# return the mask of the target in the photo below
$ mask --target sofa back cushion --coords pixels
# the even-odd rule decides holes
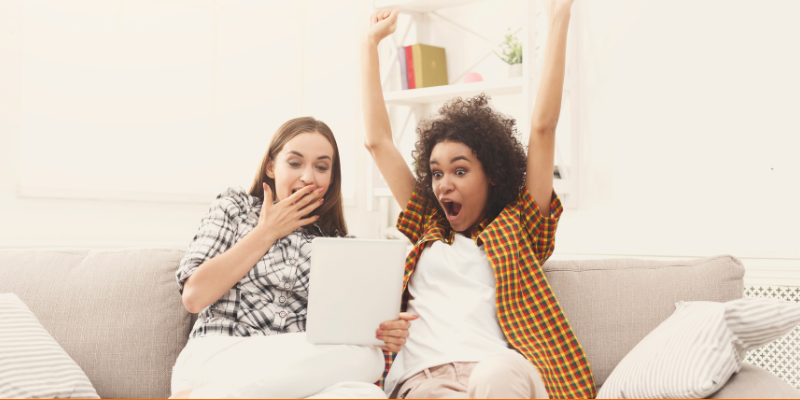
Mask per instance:
[[[724,255],[692,260],[660,261],[635,259],[568,260],[549,260],[543,267],[551,287],[585,352],[589,360],[597,387],[601,386],[616,366],[628,352],[648,334],[675,311],[675,303],[679,301],[710,301],[723,302],[743,297],[744,267],[739,260],[731,256]]]
[[[12,292],[25,302],[46,329],[86,374],[101,398],[169,398],[171,370],[179,353],[185,345],[189,334],[191,316],[183,307],[174,274],[184,251],[176,249],[129,249],[125,250],[26,250],[0,251],[0,292]]]

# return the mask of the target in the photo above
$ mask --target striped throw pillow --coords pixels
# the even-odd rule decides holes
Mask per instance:
[[[0,398],[100,398],[83,371],[67,354],[45,329],[31,311],[14,293],[0,294]]]
[[[597,398],[704,398],[719,390],[735,372],[739,371],[746,352],[764,345],[788,333],[800,322],[800,304],[775,299],[753,298],[744,298],[725,303],[707,302],[676,302],[676,311],[630,351],[616,367],[599,391]]]

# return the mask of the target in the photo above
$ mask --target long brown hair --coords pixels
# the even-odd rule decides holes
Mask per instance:
[[[262,183],[266,182],[274,196],[276,192],[275,181],[265,174],[269,161],[275,161],[278,154],[283,148],[285,144],[299,134],[316,132],[325,137],[333,147],[334,155],[332,162],[332,172],[331,183],[324,196],[323,204],[312,212],[311,215],[320,215],[319,221],[315,222],[325,236],[343,236],[347,234],[347,229],[343,209],[341,190],[341,170],[340,157],[337,144],[333,134],[327,124],[312,117],[300,117],[288,121],[279,127],[272,139],[253,181],[249,194],[264,200],[264,192]]]

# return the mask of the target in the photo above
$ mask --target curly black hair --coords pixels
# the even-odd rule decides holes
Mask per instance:
[[[464,99],[457,97],[447,102],[439,109],[438,114],[428,119],[421,121],[416,130],[419,137],[413,153],[418,193],[423,194],[427,204],[434,205],[443,212],[433,192],[430,159],[432,151],[436,144],[446,141],[459,142],[469,147],[481,162],[485,173],[492,183],[487,203],[486,216],[493,220],[508,203],[516,199],[525,181],[527,158],[525,149],[517,137],[517,127],[514,119],[495,110],[489,104],[490,97],[483,93],[476,96]]]

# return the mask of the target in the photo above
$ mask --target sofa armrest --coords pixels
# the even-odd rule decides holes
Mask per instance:
[[[707,398],[712,399],[754,399],[758,398],[781,399],[796,399],[800,398],[800,392],[791,385],[769,372],[757,366],[747,363],[743,363],[740,371],[732,376],[723,388]]]

